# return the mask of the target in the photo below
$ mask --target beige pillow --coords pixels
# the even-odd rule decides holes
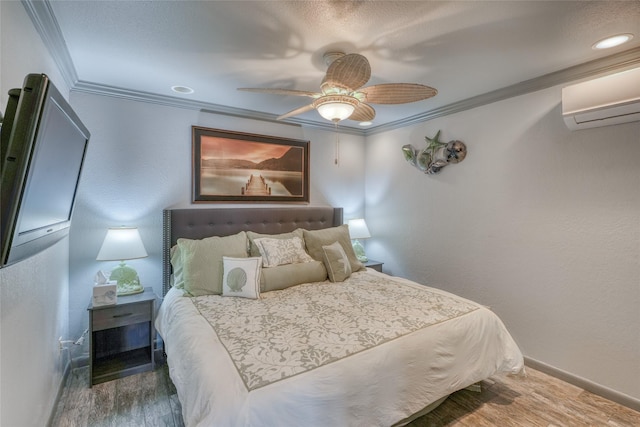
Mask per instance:
[[[281,265],[310,262],[314,260],[306,252],[302,238],[296,236],[289,239],[260,238],[252,240],[259,249],[263,259],[263,267],[273,267]]]
[[[247,235],[249,242],[249,256],[253,257],[257,257],[262,255],[259,249],[254,242],[256,239],[261,238],[288,239],[295,237],[299,237],[303,240],[303,233],[302,229],[297,229],[293,231],[285,233],[270,235],[272,234],[265,234],[249,231],[247,231]]]
[[[178,239],[178,248],[182,254],[184,289],[193,296],[222,293],[223,256],[242,258],[247,258],[247,239],[246,232],[242,231],[235,235],[222,237],[215,236],[199,240],[183,239]]]
[[[340,226],[318,230],[303,230],[304,239],[308,253],[315,259],[322,262],[324,255],[322,247],[329,245],[336,241],[340,243],[346,255],[349,260],[352,272],[355,272],[365,268],[363,264],[357,259],[353,249],[347,225],[345,224]]]
[[[223,256],[223,265],[222,296],[242,297],[252,299],[260,299],[260,279],[262,267],[262,257],[240,258],[229,257]]]
[[[261,292],[285,289],[289,287],[305,283],[321,282],[327,280],[327,272],[322,262],[314,260],[310,262],[284,265],[262,269],[261,280]]]
[[[330,245],[323,246],[323,252],[324,264],[327,270],[328,275],[330,282],[342,282],[350,276],[352,272],[350,263],[340,243],[337,241]]]

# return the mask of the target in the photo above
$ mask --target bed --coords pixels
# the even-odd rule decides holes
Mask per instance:
[[[432,409],[452,393],[499,373],[517,374],[523,371],[523,355],[499,318],[486,307],[447,292],[362,267],[353,254],[341,207],[291,207],[277,208],[172,209],[163,211],[163,299],[155,325],[164,342],[169,371],[180,401],[186,426],[401,426]],[[216,284],[203,283],[216,276]]]

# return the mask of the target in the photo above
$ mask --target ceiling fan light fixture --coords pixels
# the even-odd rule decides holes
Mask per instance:
[[[313,104],[314,107],[322,117],[330,121],[337,122],[344,120],[351,116],[359,102],[357,99],[351,96],[337,95],[327,95],[316,100]]]
[[[311,103],[294,109],[277,117],[279,121],[316,109],[322,118],[337,123],[345,119],[349,119],[356,122],[363,122],[372,121],[376,115],[375,109],[369,104],[404,104],[423,100],[437,95],[437,90],[431,87],[415,83],[389,83],[373,85],[364,87],[371,77],[371,67],[366,57],[356,54],[328,53],[325,57],[330,64],[320,86],[321,92],[314,92],[288,89],[266,88],[239,88],[239,90],[270,94],[304,96],[315,100]]]
[[[317,108],[320,115],[324,118],[331,121],[341,121],[347,118],[352,114],[355,109],[353,105],[345,103],[337,102],[329,102],[321,105]]]

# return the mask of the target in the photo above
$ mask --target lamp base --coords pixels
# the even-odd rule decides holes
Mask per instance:
[[[128,266],[123,261],[119,266],[112,270],[109,279],[117,282],[117,295],[120,296],[131,295],[144,292],[144,288],[140,283],[136,270]]]
[[[352,244],[355,254],[357,258],[360,262],[366,262],[368,261],[368,257],[366,256],[364,248],[360,242],[356,239],[357,240],[354,240]]]
[[[117,295],[119,296],[123,296],[136,294],[144,292],[144,288],[139,284],[135,285],[127,284],[120,285],[122,284],[118,283],[117,288]]]

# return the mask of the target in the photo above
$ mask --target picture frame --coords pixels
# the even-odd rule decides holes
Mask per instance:
[[[197,203],[222,202],[239,202],[252,203],[256,202],[279,203],[309,203],[309,141],[192,126],[192,183],[193,193],[192,202]]]

